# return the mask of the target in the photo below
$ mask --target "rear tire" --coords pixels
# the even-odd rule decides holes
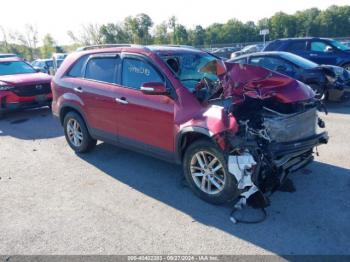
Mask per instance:
[[[213,142],[201,139],[190,145],[186,151],[183,160],[183,168],[185,177],[192,191],[203,200],[212,204],[222,204],[232,200],[238,197],[240,193],[237,187],[237,182],[234,176],[228,172],[227,160],[224,155],[221,149],[216,146]],[[200,168],[204,164],[205,169]],[[221,168],[218,168],[221,164]]]
[[[85,153],[91,150],[96,146],[97,140],[93,139],[90,135],[87,128],[85,123],[81,116],[75,112],[71,111],[72,112],[68,112],[64,118],[63,126],[66,139],[70,147],[77,153]]]

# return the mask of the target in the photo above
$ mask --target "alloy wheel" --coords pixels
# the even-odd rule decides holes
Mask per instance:
[[[202,191],[208,194],[217,194],[223,190],[226,182],[226,176],[223,165],[217,157],[211,153],[206,151],[200,151],[193,155],[191,161],[190,170],[193,180],[198,188]]]
[[[68,123],[67,124],[67,132],[68,138],[72,144],[76,147],[80,147],[82,145],[83,139],[83,134],[80,125],[78,121],[74,119],[69,119]]]

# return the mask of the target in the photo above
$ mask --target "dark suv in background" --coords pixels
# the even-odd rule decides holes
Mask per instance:
[[[271,42],[265,47],[263,51],[281,51],[290,52],[296,54],[312,61],[318,64],[333,65],[340,66],[350,71],[350,48],[347,46],[335,40],[326,38],[289,38],[287,39],[279,39]]]

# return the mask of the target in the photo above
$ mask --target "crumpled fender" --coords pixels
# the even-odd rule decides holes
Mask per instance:
[[[264,68],[251,65],[245,65],[233,63],[225,63],[227,70],[226,74],[220,77],[224,88],[224,93],[225,97],[233,96],[237,99],[243,99],[245,95],[252,98],[265,99],[274,98],[278,101],[284,103],[289,103],[311,99],[315,95],[312,89],[308,86],[292,78]]]
[[[195,117],[179,126],[179,130],[178,134],[180,135],[180,142],[182,136],[189,132],[194,132],[203,134],[212,139],[224,150],[226,145],[226,142],[223,136],[220,135],[227,131],[235,133],[239,130],[239,126],[234,116],[225,112],[223,107],[215,105],[211,105]]]
[[[198,127],[196,128],[207,130],[207,133],[210,137],[216,134],[229,130],[234,133],[238,131],[238,125],[235,118],[231,114],[227,115],[225,112],[223,107],[215,105],[211,105],[203,111],[198,115],[192,119],[187,122],[180,125],[180,131],[190,127],[193,128]]]

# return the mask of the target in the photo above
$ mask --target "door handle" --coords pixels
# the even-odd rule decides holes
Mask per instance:
[[[128,102],[125,97],[121,97],[123,98],[115,98],[115,101],[118,103],[124,104],[128,104]]]
[[[74,91],[81,93],[83,93],[83,91],[82,87],[77,87],[73,89],[75,90]]]
[[[319,55],[315,54],[310,54],[311,57],[317,57]]]

